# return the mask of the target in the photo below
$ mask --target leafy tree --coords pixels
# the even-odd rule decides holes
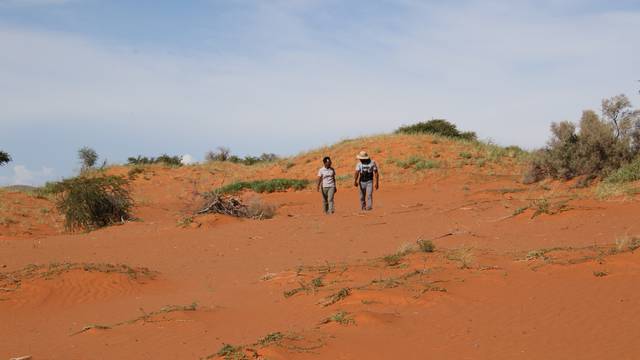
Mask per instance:
[[[78,150],[78,157],[81,163],[82,167],[82,172],[91,168],[96,164],[98,157],[97,152],[93,149],[89,147],[85,146]]]
[[[577,127],[573,122],[566,121],[552,124],[551,128],[552,136],[546,147],[535,152],[525,174],[524,181],[529,183],[541,180],[546,177],[561,179],[569,179],[579,176],[585,176],[585,180],[600,177],[605,177],[629,163],[640,154],[640,112],[632,109],[629,101],[623,94],[602,101],[602,119],[594,111],[588,110],[584,111]]]
[[[10,155],[6,152],[2,151],[0,151],[0,166],[2,166],[11,161],[12,161],[12,159]]]

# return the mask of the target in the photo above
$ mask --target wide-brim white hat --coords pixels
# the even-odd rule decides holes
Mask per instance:
[[[360,151],[358,155],[357,156],[356,155],[357,159],[363,160],[370,159],[370,158],[367,152],[365,151]]]

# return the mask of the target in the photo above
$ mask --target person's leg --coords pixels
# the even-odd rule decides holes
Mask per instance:
[[[330,187],[332,188],[328,188],[327,199],[328,197],[328,207],[327,209],[328,213],[334,213],[335,207],[334,208],[334,203],[335,187]]]
[[[359,184],[360,202],[362,211],[363,210],[365,210],[366,206],[366,183],[360,182]]]
[[[324,188],[324,186],[321,190],[323,199],[323,210],[326,214],[327,213],[329,208],[328,200],[328,192],[329,188]]]
[[[368,181],[366,187],[366,199],[367,205],[366,210],[372,210],[373,202],[373,181]]]

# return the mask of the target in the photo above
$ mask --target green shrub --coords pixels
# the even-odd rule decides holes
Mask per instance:
[[[413,155],[403,160],[401,159],[390,160],[390,162],[404,169],[408,169],[413,167],[416,170],[421,170],[437,168],[440,166],[439,162],[432,160],[426,159],[419,156]]]
[[[169,166],[175,166],[177,167],[182,166],[182,156],[172,156],[165,154],[163,154],[156,158],[152,157],[144,157],[140,155],[136,157],[128,157],[128,165],[140,165],[163,164]]]
[[[285,191],[289,189],[301,190],[307,187],[309,183],[309,180],[291,179],[273,179],[269,180],[243,181],[233,183],[214,190],[214,192],[222,194],[235,193],[248,189],[258,193],[269,193],[279,191]]]
[[[132,202],[128,188],[128,182],[125,178],[117,176],[106,176],[92,177],[80,176],[61,181],[52,185],[50,190],[57,195],[57,207],[65,216],[65,226],[68,230],[83,229],[88,230],[106,226],[129,219]]]
[[[421,134],[425,133],[439,135],[447,137],[456,138],[467,140],[476,140],[477,138],[475,132],[460,132],[455,125],[443,119],[435,119],[430,121],[415,123],[417,124],[403,126],[397,129],[395,133],[414,134]]]
[[[439,168],[441,164],[437,161],[426,159],[425,159],[416,163],[414,167],[416,171],[431,169]]]
[[[631,182],[635,181],[640,180],[640,158],[636,158],[633,162],[624,165],[617,170],[610,174],[605,180],[605,182],[612,183],[622,183]]]
[[[10,155],[6,152],[2,151],[0,151],[0,166],[2,166],[11,161],[12,161],[12,159]]]

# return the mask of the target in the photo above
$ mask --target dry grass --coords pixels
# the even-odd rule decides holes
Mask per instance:
[[[626,235],[616,239],[615,242],[617,252],[633,251],[640,247],[640,238],[633,236]]]
[[[456,261],[460,263],[460,269],[470,269],[475,261],[475,258],[472,247],[463,247],[461,248],[452,250],[447,254],[447,258],[450,260]]]
[[[252,198],[247,207],[247,216],[254,219],[262,220],[266,219],[270,219],[274,217],[276,213],[276,206],[272,204],[265,202],[258,198]]]
[[[355,324],[355,319],[348,314],[347,312],[343,311],[339,311],[324,319],[319,323],[322,324],[327,324],[332,322],[337,323],[342,325],[346,325]]]
[[[196,311],[198,306],[195,302],[186,306],[178,305],[168,305],[163,307],[159,310],[148,313],[144,312],[144,310],[140,309],[143,313],[142,315],[132,319],[116,323],[110,325],[100,324],[91,324],[84,327],[80,330],[70,335],[77,335],[84,332],[95,329],[100,330],[105,330],[112,329],[119,326],[133,324],[139,321],[147,322],[156,316],[174,312],[181,312]]]
[[[7,289],[13,291],[19,289],[23,280],[40,278],[49,279],[67,272],[75,270],[80,270],[88,272],[113,273],[123,274],[134,280],[141,281],[148,279],[154,279],[158,273],[147,268],[143,267],[132,267],[122,264],[94,263],[51,263],[46,265],[38,265],[30,264],[19,270],[7,273],[0,273],[0,288]]]

